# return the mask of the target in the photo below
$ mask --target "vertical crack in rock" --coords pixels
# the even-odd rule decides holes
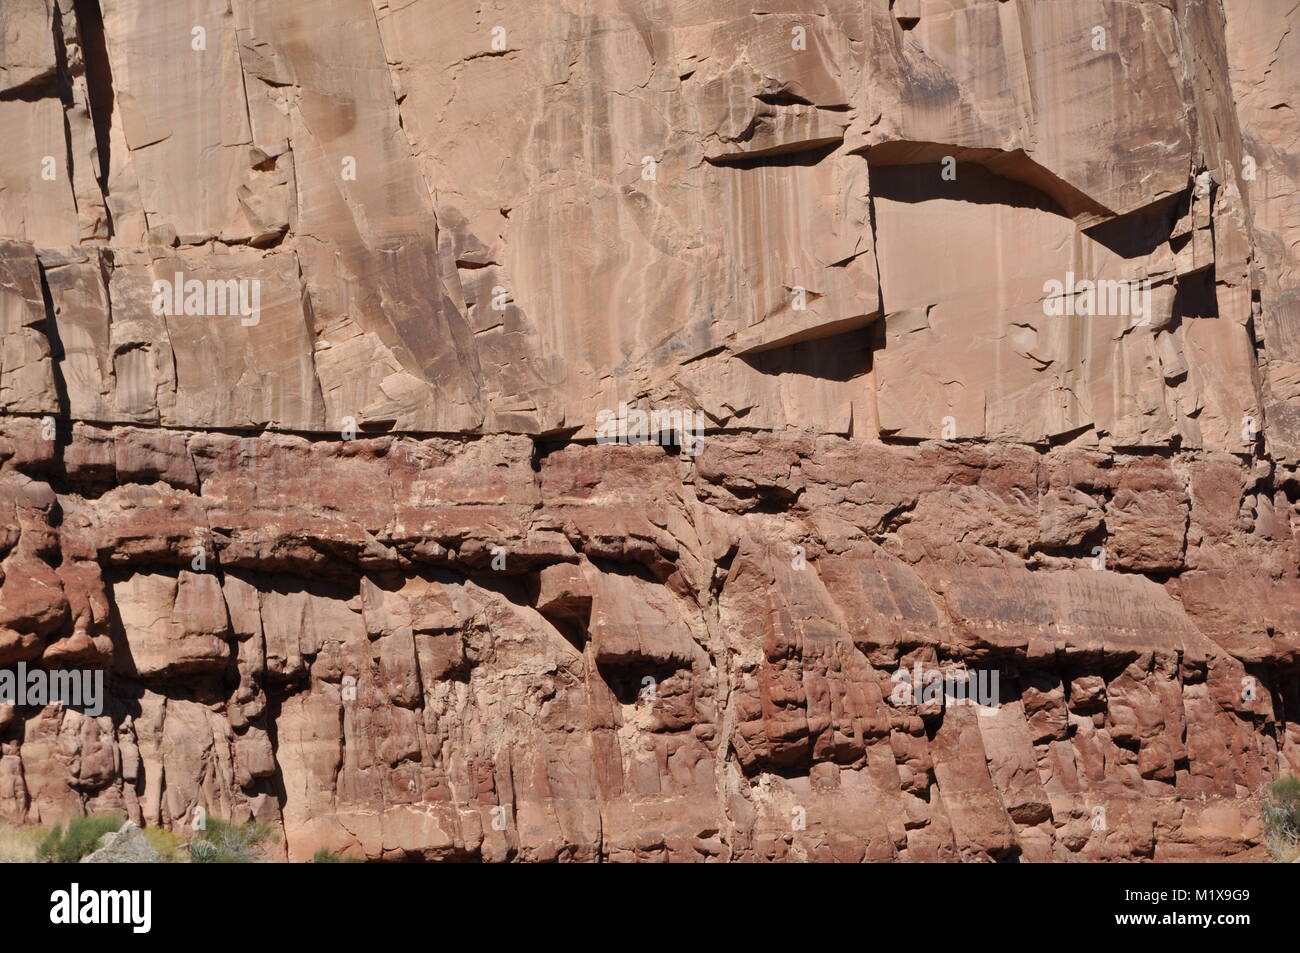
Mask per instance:
[[[113,76],[104,35],[104,24],[98,0],[73,0],[84,65],[84,72],[89,94],[89,107],[93,125],[98,167],[96,175],[106,200],[108,194],[108,181],[111,158],[110,126],[114,110]]]

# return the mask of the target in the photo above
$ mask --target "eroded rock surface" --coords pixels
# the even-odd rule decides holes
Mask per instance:
[[[12,0],[0,8],[0,604],[0,663],[110,672],[106,710],[0,705],[0,818],[24,824],[107,810],[182,831],[193,810],[275,826],[285,858],[307,860],[321,846],[378,859],[587,860],[1157,860],[1235,856],[1258,845],[1254,791],[1300,765],[1300,189],[1296,4],[1287,0],[812,0],[692,2],[392,0]],[[703,415],[699,446],[604,443],[600,422],[623,405]],[[901,672],[997,677],[978,707],[899,696]],[[1050,284],[1078,279],[1143,288],[1142,311],[1077,312]]]

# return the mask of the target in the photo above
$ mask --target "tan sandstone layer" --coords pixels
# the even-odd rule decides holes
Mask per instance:
[[[88,810],[184,829],[195,810],[275,824],[289,860],[331,846],[377,859],[1168,860],[1237,856],[1258,846],[1254,791],[1300,764],[1300,187],[1296,6],[1291,0],[667,0],[645,4],[603,0],[4,0],[0,23],[0,663],[111,671],[108,710],[0,706],[0,819],[42,824]],[[699,449],[597,443],[599,419],[621,404],[703,414]],[[981,707],[899,703],[896,673],[918,667],[998,673],[998,698]],[[1146,314],[1054,314],[1047,283],[1068,278],[1147,283]],[[164,313],[154,282],[257,283],[257,313]]]

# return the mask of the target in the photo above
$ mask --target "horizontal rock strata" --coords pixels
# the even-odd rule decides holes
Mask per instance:
[[[838,437],[709,436],[695,461],[658,446],[566,446],[540,457],[527,437],[318,439],[76,425],[67,441],[46,441],[11,420],[2,485],[16,529],[5,542],[1,661],[99,666],[112,670],[110,707],[96,718],[69,708],[7,711],[0,813],[14,822],[113,809],[153,823],[179,824],[194,807],[283,823],[290,857],[306,858],[320,845],[359,848],[372,857],[486,858],[1161,859],[1232,853],[1251,843],[1250,793],[1300,756],[1300,593],[1289,582],[1300,556],[1293,527],[1300,484],[1295,471],[1208,453],[1134,454],[953,444],[868,445]],[[896,672],[917,668],[998,672],[998,699],[986,708],[898,701]]]
[[[0,705],[0,820],[40,825],[88,811],[184,830],[197,812],[273,825],[282,858],[305,861],[321,846],[381,860],[1170,860],[1254,856],[1259,786],[1300,766],[1300,77],[1300,12],[1291,0],[738,0],[462,2],[458,0],[4,0],[0,24],[0,667],[106,672],[106,705]],[[691,440],[609,442],[609,422],[646,412],[700,422]],[[898,691],[923,671],[982,690],[978,706]]]

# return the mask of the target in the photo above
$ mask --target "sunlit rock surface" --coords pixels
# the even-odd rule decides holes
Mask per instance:
[[[273,824],[287,859],[305,860],[322,846],[376,859],[587,860],[1166,860],[1252,856],[1261,837],[1252,796],[1267,779],[1300,770],[1300,79],[1300,11],[1291,0],[811,0],[624,3],[617,0],[6,0],[0,27],[0,664],[108,671],[105,708],[0,705],[0,819],[23,824],[109,810],[183,831],[193,811]],[[703,423],[690,442],[608,443],[610,418],[660,411]],[[925,671],[980,688],[979,706],[910,696],[899,685]]]

